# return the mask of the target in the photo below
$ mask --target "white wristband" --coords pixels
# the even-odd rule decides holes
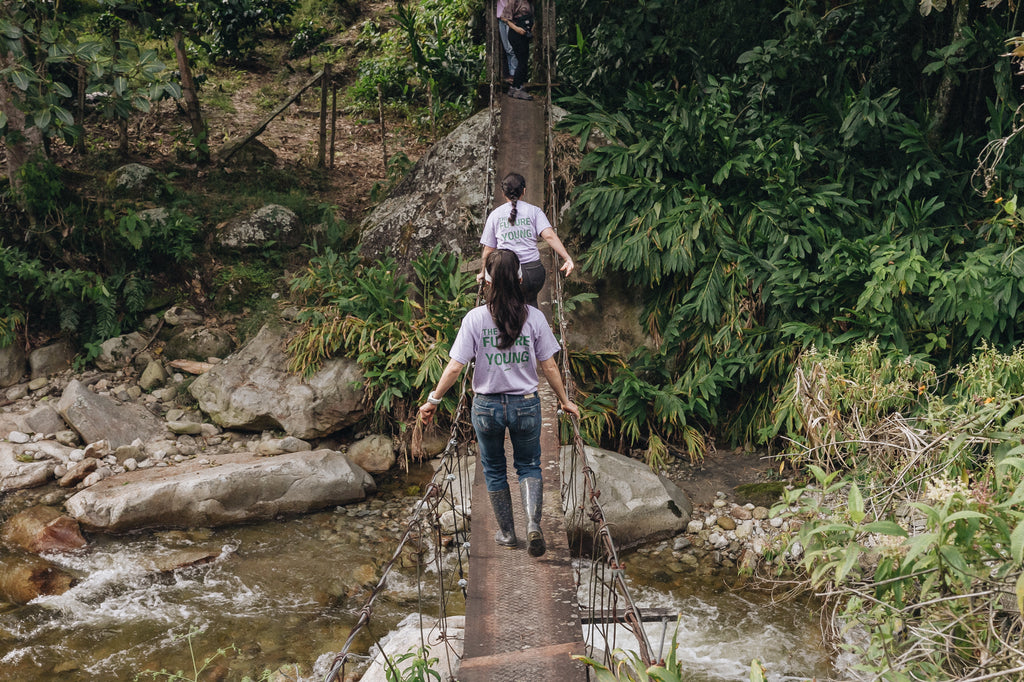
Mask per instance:
[[[428,395],[427,402],[433,405],[439,405],[442,401],[434,396],[434,391],[431,391]]]

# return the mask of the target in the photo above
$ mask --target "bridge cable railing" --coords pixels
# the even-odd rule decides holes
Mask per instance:
[[[458,402],[452,420],[450,434],[436,471],[418,501],[394,552],[388,561],[382,566],[380,578],[369,594],[341,650],[334,658],[323,682],[339,682],[344,679],[346,665],[353,657],[351,647],[357,636],[364,630],[372,636],[369,629],[374,604],[380,594],[386,590],[389,576],[410,543],[425,537],[424,526],[429,525],[433,548],[433,561],[437,574],[439,594],[437,626],[439,631],[438,640],[444,643],[449,652],[448,661],[458,657],[458,651],[452,646],[447,632],[448,594],[458,589],[466,597],[469,542],[464,541],[469,529],[464,513],[469,487],[465,482],[469,472],[463,454],[458,446],[460,426],[468,410],[467,379],[471,372],[465,372],[462,377]],[[453,511],[455,558],[454,570],[446,571],[444,545],[438,510],[445,501]],[[423,562],[417,560],[417,590],[422,602]],[[424,607],[419,609],[421,646],[426,648],[423,623]],[[378,641],[373,638],[389,669],[395,669]],[[454,676],[454,671],[449,671],[450,678]],[[446,586],[445,579],[453,581]]]
[[[600,491],[595,473],[587,463],[584,443],[577,418],[565,414],[571,427],[571,449],[569,458],[560,457],[562,508],[567,528],[578,536],[577,556],[588,554],[591,558],[587,610],[590,636],[587,640],[588,653],[593,654],[595,649],[595,632],[600,633],[605,644],[603,655],[609,665],[616,640],[617,626],[620,622],[628,628],[636,639],[639,657],[648,665],[658,662],[643,626],[642,615],[632,595],[604,511],[599,501]],[[555,149],[552,95],[552,84],[555,72],[555,0],[542,0],[542,25],[546,78],[547,159],[551,222],[557,233],[559,208],[555,179]],[[565,316],[565,295],[562,275],[556,264],[550,268],[554,272],[555,307],[562,346],[561,365],[564,384],[571,400],[576,393],[567,344],[568,325]],[[584,535],[582,531],[587,517],[593,523],[589,552],[583,552]],[[576,562],[576,585],[582,582],[582,567]]]
[[[438,640],[448,648],[447,662],[459,656],[447,633],[448,595],[458,590],[466,599],[466,567],[469,543],[461,540],[469,529],[462,511],[467,498],[466,463],[459,446],[459,433],[469,405],[467,386],[472,367],[462,374],[459,396],[448,440],[435,473],[419,501],[391,558],[386,562],[340,652],[335,657],[323,682],[340,682],[344,677],[346,664],[354,657],[350,647],[364,630],[371,636],[393,674],[400,677],[370,628],[375,600],[387,589],[387,579],[411,541],[423,539],[427,525],[432,538],[438,585]],[[621,623],[631,630],[637,642],[641,659],[649,664],[657,662],[642,624],[642,616],[631,594],[601,503],[595,472],[588,466],[578,420],[568,415],[572,438],[569,458],[562,458],[561,475],[562,510],[569,528],[578,530],[577,556],[591,556],[587,605],[591,636],[586,643],[590,655],[595,649],[594,633],[600,633],[605,644],[603,657],[609,662],[616,638],[616,626]],[[491,205],[495,183],[494,155],[497,124],[497,95],[501,81],[500,65],[494,60],[505,57],[496,20],[491,19],[488,35],[488,68],[491,75],[489,96],[490,126],[488,162],[484,179],[485,206]],[[552,75],[554,71],[555,17],[553,0],[542,0],[542,30],[545,65],[549,195],[555,203],[552,107]],[[565,341],[568,327],[565,317],[563,277],[554,267],[555,301],[562,347],[562,375],[571,399],[576,393]],[[446,500],[454,512],[456,565],[446,578],[443,537],[438,510]],[[594,525],[589,552],[583,547],[586,518]],[[421,603],[424,561],[417,561],[417,589]],[[421,646],[426,647],[423,623],[424,608],[419,609]],[[582,564],[575,562],[576,586],[582,586]],[[553,227],[557,230],[557,210],[551,211]],[[494,16],[495,6],[489,1],[489,12]]]

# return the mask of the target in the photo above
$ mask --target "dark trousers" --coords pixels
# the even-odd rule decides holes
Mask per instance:
[[[546,271],[540,260],[521,264],[523,274],[522,283],[522,287],[527,304],[538,308],[538,295],[545,282],[546,276]]]
[[[517,64],[513,79],[512,87],[519,88],[527,81],[528,68],[529,50],[530,40],[510,28],[508,33],[509,41],[511,45],[517,61]]]

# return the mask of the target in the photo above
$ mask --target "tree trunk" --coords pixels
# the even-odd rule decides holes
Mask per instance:
[[[947,69],[938,87],[932,103],[933,116],[927,132],[929,144],[934,147],[940,144],[948,123],[956,92],[955,75]],[[968,19],[969,3],[965,0],[956,0],[954,22],[951,43],[955,43],[963,37],[963,29]]]
[[[209,160],[208,143],[206,136],[206,127],[203,121],[195,86],[186,54],[182,30],[176,30],[174,36],[174,47],[178,64],[183,95],[193,135],[193,139],[199,159],[204,163]]]
[[[6,114],[8,121],[5,142],[6,148],[7,174],[13,189],[20,188],[20,168],[37,154],[45,154],[41,132],[35,127],[25,128],[26,119],[25,114],[19,106],[19,95],[16,89],[4,79],[0,79],[0,110]],[[11,53],[5,52],[0,55],[0,70],[6,70],[14,66],[15,58]],[[24,210],[21,199],[18,206]]]

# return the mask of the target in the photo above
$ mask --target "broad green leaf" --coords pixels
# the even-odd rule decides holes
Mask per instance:
[[[841,582],[847,575],[856,563],[861,553],[861,547],[856,544],[851,544],[847,549],[843,560],[836,572],[835,579],[837,583]]]
[[[850,488],[848,496],[848,512],[853,522],[859,524],[865,516],[864,507],[864,501],[862,496],[856,483],[853,483]]]
[[[908,536],[908,532],[897,523],[892,521],[885,520],[872,522],[867,524],[861,528],[864,532],[875,533],[887,535],[906,537]]]
[[[1018,612],[1024,612],[1024,571],[1018,578],[1016,583],[1015,590],[1017,601]]]
[[[1024,559],[1024,521],[1020,521],[1014,529],[1010,537],[1011,555],[1016,563],[1020,564]]]
[[[989,515],[974,511],[966,510],[964,511],[956,512],[945,518],[944,523],[950,523],[964,519],[970,519],[974,518],[987,519]]]

